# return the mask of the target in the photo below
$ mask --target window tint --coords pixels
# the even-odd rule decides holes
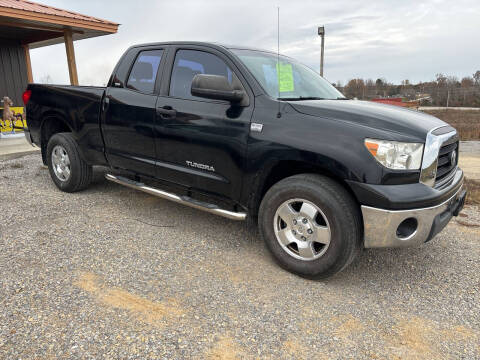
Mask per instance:
[[[232,72],[225,62],[215,55],[203,51],[187,50],[179,50],[176,54],[171,78],[169,95],[172,96],[188,99],[199,99],[199,98],[191,95],[191,84],[195,75],[200,74],[208,74],[226,76],[228,80],[232,84]]]
[[[153,93],[156,77],[161,59],[163,50],[151,50],[149,51],[142,51],[137,58],[130,73],[127,83],[127,88],[133,89],[139,91],[150,94]]]

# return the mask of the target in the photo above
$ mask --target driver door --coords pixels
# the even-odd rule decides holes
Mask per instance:
[[[240,196],[244,171],[246,150],[253,107],[253,100],[247,108],[225,101],[213,100],[192,96],[190,92],[193,77],[197,74],[210,74],[226,76],[231,82],[233,74],[233,66],[229,59],[219,52],[196,47],[188,48],[176,48],[170,61],[166,85],[157,102],[157,117],[156,121],[158,158],[157,176],[162,179],[175,182],[197,191],[204,192],[235,200]]]

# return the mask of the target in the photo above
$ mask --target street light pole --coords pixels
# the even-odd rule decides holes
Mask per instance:
[[[320,64],[320,75],[323,76],[324,60],[324,44],[325,30],[324,26],[320,26],[322,27],[318,27],[318,35],[321,36],[321,45]]]

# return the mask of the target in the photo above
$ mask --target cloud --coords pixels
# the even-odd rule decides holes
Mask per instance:
[[[135,2],[129,1],[108,1],[84,0],[80,2],[61,0],[40,0],[46,4],[122,23],[118,34],[75,42],[75,46],[80,83],[85,84],[102,85],[107,82],[109,75],[123,51],[133,44],[146,42],[184,40],[213,41],[276,50],[277,40],[277,5],[280,5],[280,34],[281,52],[296,58],[311,67],[319,70],[320,40],[317,34],[317,26],[322,25],[326,26],[325,59],[325,75],[331,81],[345,81],[354,77],[373,78],[384,77],[391,81],[397,82],[407,78],[412,81],[431,80],[438,71],[461,77],[470,74],[479,69],[480,47],[473,44],[479,31],[480,2],[473,0],[458,0],[453,5],[450,1],[436,0],[419,1],[407,0],[400,2],[372,1],[368,2],[339,0],[332,2],[303,0],[291,1],[261,1],[245,0],[241,2],[184,0],[168,1],[143,0]],[[36,81],[48,73],[56,83],[69,83],[64,46],[60,45],[32,50],[32,58],[34,77]]]

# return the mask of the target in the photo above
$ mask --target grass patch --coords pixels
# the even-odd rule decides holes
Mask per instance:
[[[465,111],[448,109],[448,110],[426,110],[422,111],[436,117],[446,122],[452,126],[456,128],[460,136],[461,140],[480,140],[480,111]]]

